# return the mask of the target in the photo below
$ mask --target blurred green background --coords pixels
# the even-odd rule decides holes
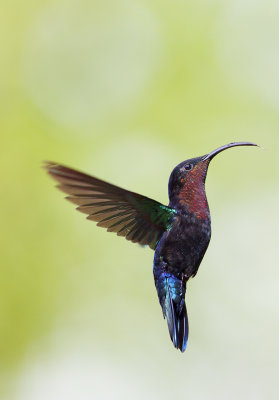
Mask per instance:
[[[25,1],[1,1],[0,37],[1,227],[0,304],[0,397],[5,400],[146,399],[278,399],[279,345],[278,237],[279,51],[279,3],[275,0],[187,0],[105,0],[99,1],[71,0]],[[130,243],[97,227],[75,211],[73,205],[65,201],[41,166],[42,160],[50,159],[79,169],[167,204],[167,183],[170,172],[176,164],[190,157],[203,155],[217,147],[235,140],[255,141],[265,149],[236,148],[216,157],[210,166],[207,181],[207,193],[212,215],[212,240],[196,279],[189,282],[187,292],[190,333],[187,351],[183,354],[173,349],[157,298],[152,275],[153,251]]]

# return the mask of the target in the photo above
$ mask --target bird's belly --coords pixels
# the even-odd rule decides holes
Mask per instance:
[[[158,249],[158,254],[163,262],[168,272],[176,276],[180,276],[186,279],[196,274],[198,269],[209,243],[211,234],[210,223],[209,223],[204,226],[188,225],[183,227],[183,229],[179,226],[175,229],[166,235]],[[155,259],[157,258],[155,254]]]

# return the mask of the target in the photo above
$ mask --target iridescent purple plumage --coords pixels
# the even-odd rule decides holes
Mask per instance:
[[[147,197],[126,190],[59,164],[48,162],[45,167],[53,178],[59,183],[58,188],[67,194],[67,199],[78,206],[78,210],[88,215],[87,219],[96,221],[98,226],[104,227],[109,231],[141,245],[147,245],[155,251],[153,271],[156,288],[164,316],[167,320],[170,335],[175,347],[183,352],[186,348],[188,336],[188,322],[185,301],[186,284],[189,278],[195,276],[210,241],[211,231],[210,215],[204,185],[208,166],[213,157],[220,152],[228,148],[245,145],[256,145],[249,142],[238,142],[223,146],[204,156],[185,161],[177,166],[172,172],[169,182],[169,207]]]

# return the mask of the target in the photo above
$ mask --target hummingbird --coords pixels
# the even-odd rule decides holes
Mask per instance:
[[[104,227],[110,232],[114,232],[130,241],[144,246],[148,246],[155,251],[153,267],[154,280],[163,315],[166,319],[171,340],[175,348],[185,351],[188,339],[188,319],[185,301],[186,285],[189,279],[195,276],[209,244],[211,236],[211,218],[205,190],[205,181],[209,164],[216,155],[225,150],[237,146],[258,146],[250,142],[234,142],[223,146],[203,156],[189,159],[177,165],[173,170],[170,176],[168,186],[169,202],[168,206],[134,192],[129,191],[94,177],[57,163],[51,162],[46,162],[45,167],[48,172],[58,183],[57,187],[67,195],[66,199],[78,206],[77,210],[88,215],[87,219],[97,222],[97,226]]]

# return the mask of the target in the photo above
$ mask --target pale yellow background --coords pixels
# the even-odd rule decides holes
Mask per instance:
[[[0,395],[2,400],[30,400],[185,399],[189,400],[220,399],[278,399],[279,353],[278,177],[279,125],[279,4],[277,0],[168,0],[68,0],[37,1],[1,0],[0,20],[1,248],[0,283]],[[129,189],[167,203],[167,181],[173,166],[188,158],[205,154],[218,146],[237,140],[255,141],[265,149],[238,148],[222,153],[210,165],[206,187],[212,216],[212,241],[196,278],[188,284],[187,299],[190,327],[188,348],[184,354],[173,349],[157,298],[152,275],[153,251],[132,244],[97,227],[65,201],[41,168],[42,160],[48,159],[72,166]]]

